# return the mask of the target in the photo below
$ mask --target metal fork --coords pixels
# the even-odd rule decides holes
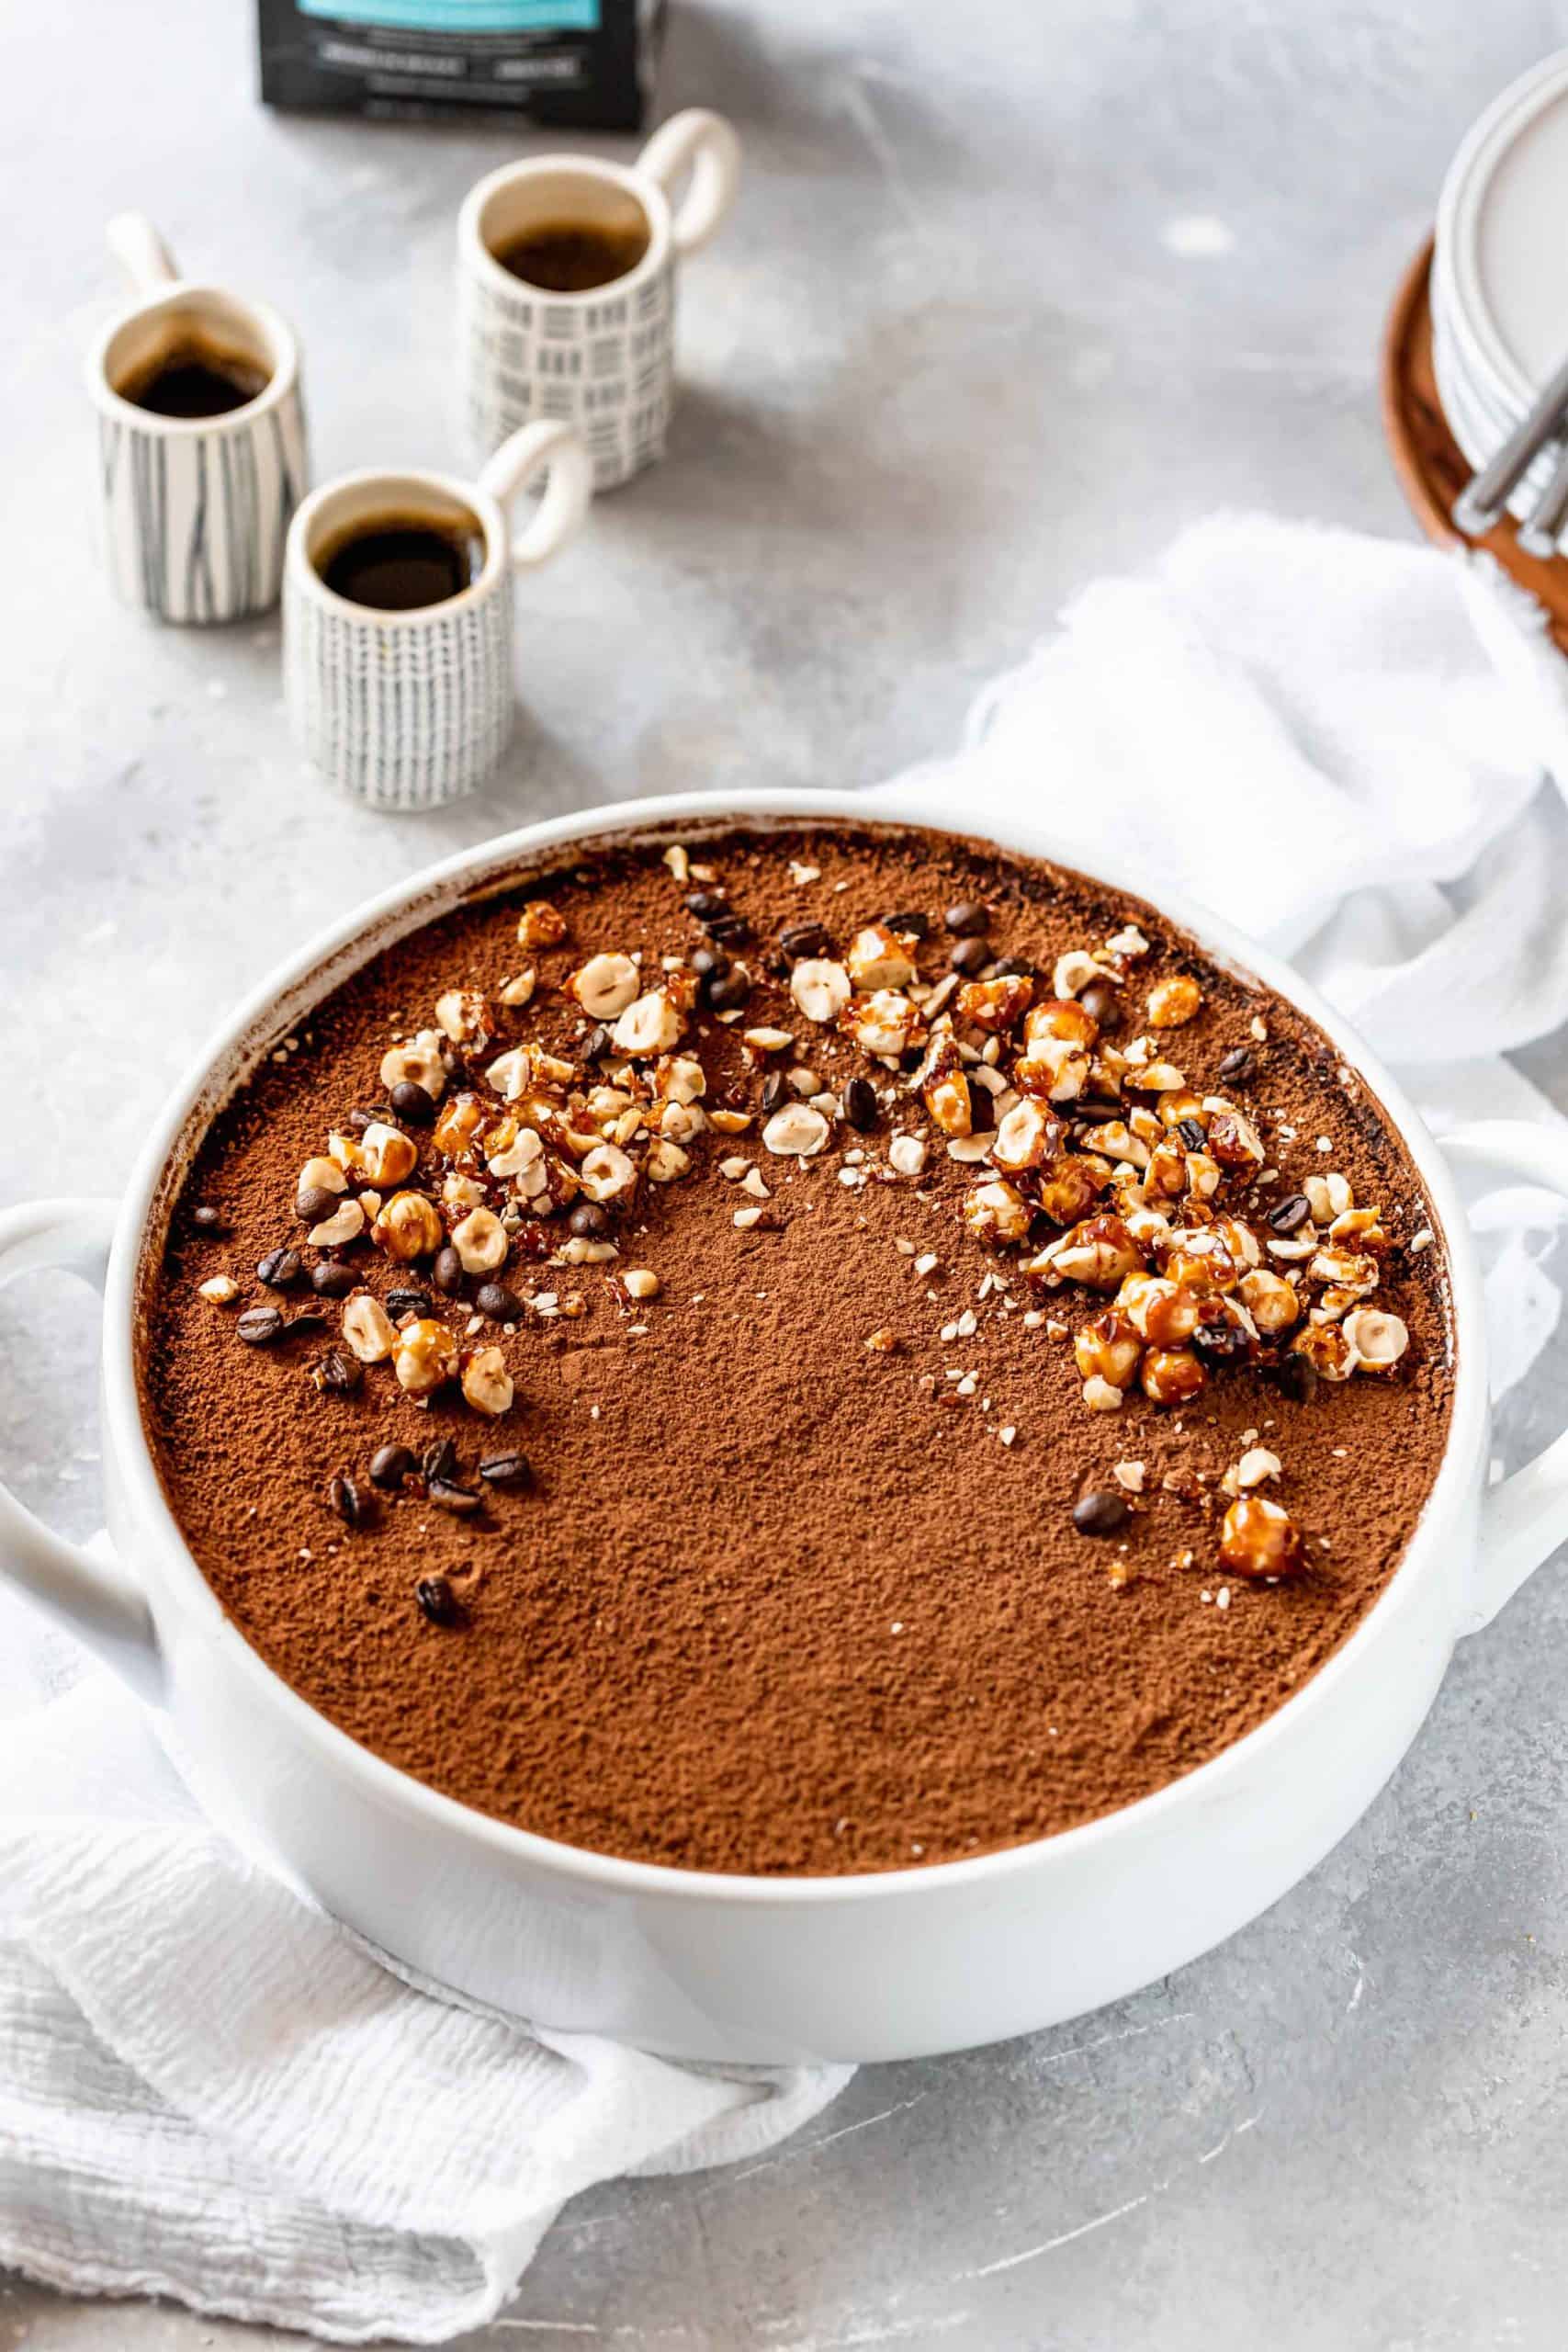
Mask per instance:
[[[1510,495],[1543,447],[1560,436],[1568,407],[1568,362],[1564,360],[1529,413],[1454,502],[1450,515],[1456,528],[1468,537],[1479,537],[1501,520]],[[1568,515],[1568,450],[1565,447],[1551,482],[1519,531],[1519,542],[1528,553],[1550,556],[1554,550],[1558,533]]]

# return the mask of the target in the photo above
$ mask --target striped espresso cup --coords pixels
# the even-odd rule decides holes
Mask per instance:
[[[370,807],[400,812],[432,808],[479,787],[493,774],[510,741],[514,717],[513,654],[513,575],[555,555],[581,526],[592,494],[592,466],[579,436],[566,424],[540,422],[511,435],[472,482],[434,472],[372,469],[346,474],[315,491],[299,508],[288,534],[284,579],[285,690],[296,736],[308,758],[324,776]],[[468,582],[434,600],[390,610],[343,592],[342,550],[429,533],[473,548]],[[515,537],[506,510],[525,490],[543,482],[543,498]]]
[[[135,289],[135,301],[107,325],[88,358],[86,385],[97,413],[100,503],[105,559],[118,594],[160,618],[177,623],[220,623],[266,611],[278,600],[289,520],[308,484],[309,463],[298,346],[290,328],[267,306],[182,279],[163,240],[143,215],[125,213],[110,223],[107,241]],[[138,387],[165,373],[190,375],[207,362],[234,371],[234,401],[216,413],[162,413],[138,396]]]

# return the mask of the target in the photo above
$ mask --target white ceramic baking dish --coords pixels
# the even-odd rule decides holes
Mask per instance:
[[[1122,1812],[1049,1839],[968,1860],[888,1874],[781,1880],[683,1871],[572,1849],[463,1808],[355,1745],[273,1674],[225,1615],[172,1519],[141,1422],[135,1367],[139,1317],[184,1164],[213,1111],[265,1051],[372,951],[498,878],[592,839],[643,828],[688,842],[730,820],[867,823],[873,807],[852,796],[758,793],[722,804],[700,796],[624,806],[534,826],[457,856],[357,911],[288,961],[231,1019],[166,1107],[121,1204],[65,1200],[15,1209],[0,1219],[0,1280],[39,1263],[73,1268],[104,1288],[102,1406],[108,1523],[120,1567],[110,1571],[51,1532],[0,1489],[0,1553],[7,1574],[164,1709],[203,1787],[297,1883],[397,1961],[484,2001],[557,2029],[598,2031],[667,2053],[728,2061],[876,2060],[955,2049],[1057,2022],[1131,1992],[1215,1944],[1290,1889],[1347,1832],[1393,1770],[1432,1702],[1457,1636],[1481,1627],[1568,1532],[1568,1439],[1489,1490],[1486,1350],[1477,1265],[1447,1160],[1488,1162],[1565,1192],[1568,1173],[1550,1136],[1499,1123],[1435,1144],[1396,1085],[1333,1012],[1280,964],[1211,914],[1163,898],[1157,903],[1224,960],[1302,1007],[1364,1074],[1403,1136],[1450,1253],[1457,1357],[1450,1442],[1406,1557],[1382,1598],[1330,1661],[1264,1724],[1201,1769]],[[952,805],[880,794],[876,820],[942,826]],[[1063,859],[1046,822],[1021,815],[998,838],[1014,852]],[[1147,898],[1139,876],[1110,875],[1111,886]]]

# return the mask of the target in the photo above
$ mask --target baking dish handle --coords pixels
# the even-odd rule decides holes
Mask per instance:
[[[1526,1579],[1568,1538],[1568,1431],[1557,1436],[1534,1460],[1486,1492],[1483,1502],[1479,1557],[1459,1632],[1472,1633],[1486,1626]],[[1439,1139],[1444,1155],[1457,1166],[1499,1170],[1568,1198],[1568,1150],[1560,1134],[1525,1121],[1495,1120],[1475,1123]]]
[[[145,1696],[159,1696],[163,1668],[147,1601],[115,1566],[100,1563],[49,1529],[0,1484],[0,1572]],[[114,1203],[85,1198],[26,1204],[0,1213],[0,1287],[18,1274],[45,1267],[75,1272],[102,1291],[116,1220]]]

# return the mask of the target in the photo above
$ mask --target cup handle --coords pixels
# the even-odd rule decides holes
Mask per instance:
[[[479,476],[479,487],[506,510],[513,498],[542,472],[547,472],[547,485],[536,514],[511,544],[511,560],[515,569],[536,567],[562,547],[580,530],[591,502],[593,469],[586,448],[573,427],[556,420],[537,420],[516,430],[492,455]]]
[[[170,250],[148,215],[129,210],[114,216],[107,224],[107,242],[137,295],[152,296],[178,280],[179,271]]]
[[[688,108],[669,119],[649,140],[637,159],[637,169],[655,180],[667,194],[689,169],[693,184],[673,216],[672,230],[675,250],[682,257],[696,252],[712,238],[730,209],[739,187],[741,151],[738,135],[728,119],[706,108]]]
[[[7,1580],[20,1588],[64,1629],[78,1637],[144,1696],[157,1697],[162,1686],[161,1660],[151,1614],[144,1598],[117,1567],[99,1563],[50,1530],[0,1485],[0,1562]],[[50,1266],[75,1272],[102,1291],[116,1220],[114,1203],[85,1198],[26,1204],[0,1214],[0,1286],[22,1272]]]
[[[1460,1633],[1478,1632],[1491,1621],[1523,1583],[1568,1536],[1568,1433],[1559,1434],[1533,1461],[1488,1490],[1483,1499],[1478,1561]],[[1497,1169],[1568,1198],[1568,1152],[1557,1134],[1526,1121],[1495,1120],[1476,1123],[1438,1139],[1444,1155],[1457,1166]]]

